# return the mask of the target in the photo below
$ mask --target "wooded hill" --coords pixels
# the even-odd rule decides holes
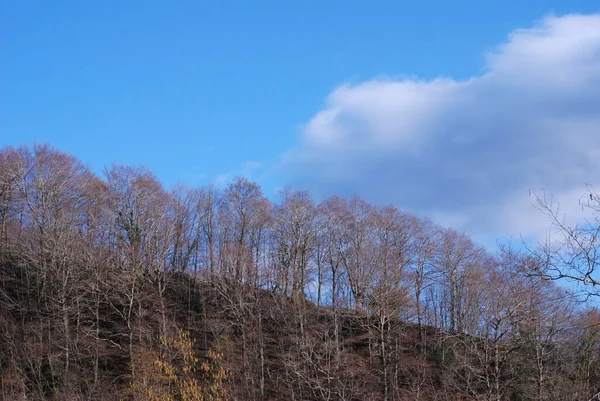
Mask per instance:
[[[315,204],[308,192],[284,189],[277,204],[266,200],[257,184],[240,177],[222,190],[213,187],[164,189],[152,172],[118,164],[107,169],[103,178],[96,177],[77,159],[46,146],[0,149],[0,393],[4,400],[542,400],[587,400],[600,390],[600,314],[551,281],[561,269],[574,261],[548,248],[522,253],[507,248],[493,255],[461,233],[402,212],[393,207],[374,206],[362,200],[334,197]]]

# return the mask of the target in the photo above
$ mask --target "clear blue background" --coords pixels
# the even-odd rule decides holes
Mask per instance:
[[[83,160],[97,173],[112,162],[146,165],[169,187],[180,181],[194,186],[216,181],[220,175],[232,176],[246,173],[261,183],[269,196],[287,179],[286,172],[274,168],[282,154],[296,143],[300,128],[323,106],[327,96],[337,85],[380,77],[417,76],[423,80],[443,76],[461,79],[482,73],[484,55],[515,29],[531,26],[534,21],[550,14],[596,12],[600,6],[597,1],[367,1],[274,1],[270,2],[128,1],[3,1],[0,5],[0,146],[47,142]],[[261,169],[244,168],[248,162],[261,162]]]

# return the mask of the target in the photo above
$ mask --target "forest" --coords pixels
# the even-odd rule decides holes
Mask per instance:
[[[153,173],[141,167],[111,165],[100,178],[79,160],[48,145],[0,148],[0,398],[4,400],[147,400],[151,401],[284,400],[415,400],[557,400],[590,401],[600,390],[600,313],[597,307],[597,235],[600,225],[566,226],[550,204],[540,202],[538,213],[546,213],[558,231],[552,242],[529,247],[517,244],[489,251],[465,234],[389,206],[373,205],[359,198],[332,197],[316,202],[308,191],[284,188],[276,202],[268,200],[257,183],[239,177],[223,188],[211,186],[192,188],[181,185],[167,190]],[[600,209],[600,197],[591,192],[586,205],[593,218]]]

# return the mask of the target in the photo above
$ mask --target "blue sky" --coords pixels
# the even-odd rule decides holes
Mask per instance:
[[[576,199],[584,185],[594,179],[599,122],[600,40],[597,33],[599,5],[596,1],[469,1],[389,2],[320,1],[288,2],[180,2],[130,1],[124,2],[2,1],[0,12],[0,146],[47,142],[81,159],[97,172],[113,162],[147,165],[168,187],[180,181],[192,185],[227,182],[232,176],[245,175],[259,182],[270,197],[282,183],[310,189],[317,196],[358,194],[375,203],[392,203],[411,212],[433,216],[438,222],[465,230],[484,241],[499,237],[537,234],[541,223],[529,221],[531,198],[523,197],[529,189],[547,188],[562,197]],[[507,143],[515,143],[524,151],[515,156]],[[577,169],[564,177],[552,169]],[[573,149],[566,158],[556,154],[566,148]],[[564,113],[565,117],[551,123],[547,118]],[[584,158],[576,144],[586,143]]]

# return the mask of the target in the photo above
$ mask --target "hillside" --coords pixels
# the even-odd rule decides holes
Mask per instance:
[[[167,375],[152,368],[155,361],[168,356],[175,366],[183,362],[177,351],[161,345],[161,303],[166,307],[166,336],[177,336],[177,327],[189,332],[194,342],[193,352],[200,357],[200,363],[218,364],[227,374],[222,386],[224,399],[294,400],[369,400],[390,399],[455,399],[461,395],[467,399],[490,390],[478,374],[493,376],[486,366],[479,366],[483,352],[487,351],[485,341],[465,335],[449,334],[436,329],[391,319],[383,323],[375,316],[351,310],[316,306],[309,301],[277,295],[272,292],[217,278],[196,280],[188,276],[174,273],[164,276],[165,291],[162,300],[157,291],[157,277],[142,274],[135,290],[140,297],[134,324],[129,325],[122,311],[127,310],[127,300],[111,285],[102,289],[103,296],[91,299],[81,293],[69,322],[71,342],[70,368],[64,366],[63,334],[56,311],[33,292],[37,286],[29,276],[11,260],[2,263],[3,291],[14,303],[3,303],[0,317],[5,327],[2,333],[3,399],[115,400],[124,399],[147,399],[131,389],[131,383],[141,381],[160,392],[169,393]],[[518,393],[528,386],[521,375],[533,368],[520,350],[502,349],[503,360],[499,383],[511,399],[529,399]],[[197,375],[207,389],[211,382],[210,372],[198,370]],[[564,361],[555,360],[547,375],[562,373]],[[569,387],[547,386],[554,392],[576,392],[576,383]],[[138,378],[132,373],[131,360],[137,361]],[[222,355],[217,359],[208,357],[209,350]],[[129,333],[134,335],[130,356]]]
[[[48,146],[0,150],[0,393],[5,400],[471,400],[587,400],[600,389],[600,313],[577,304],[572,296],[538,273],[541,263],[534,253],[523,254],[507,249],[493,255],[465,235],[388,207],[373,206],[360,199],[331,198],[316,204],[307,192],[286,190],[276,205],[263,196],[259,186],[241,177],[222,190],[211,187],[164,190],[154,175],[142,169],[116,165],[106,171],[106,178],[98,178],[77,160]]]

